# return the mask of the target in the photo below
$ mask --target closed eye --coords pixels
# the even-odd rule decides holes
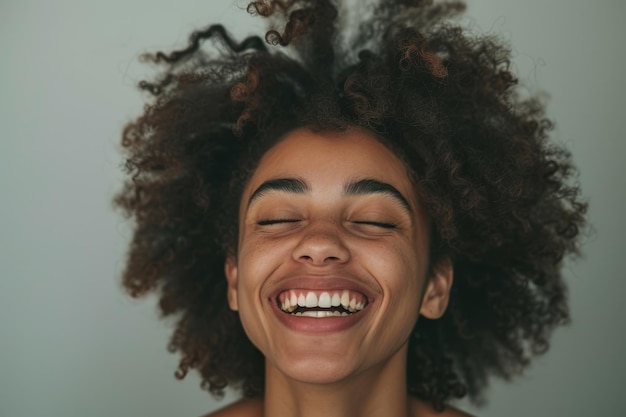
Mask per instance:
[[[371,221],[355,221],[352,223],[358,224],[369,225],[387,229],[394,229],[398,226],[396,224],[383,222]]]
[[[300,219],[284,218],[286,219],[264,219],[257,221],[257,225],[261,226],[265,226],[278,224],[289,223],[295,223],[300,221]]]

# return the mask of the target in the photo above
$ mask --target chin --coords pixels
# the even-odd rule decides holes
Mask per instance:
[[[299,352],[296,354],[289,354],[282,356],[280,360],[273,363],[268,362],[268,366],[273,366],[276,372],[280,373],[289,379],[303,383],[318,384],[330,384],[342,381],[359,372],[358,365],[346,359],[348,356],[344,352],[326,353],[318,349],[311,352]]]

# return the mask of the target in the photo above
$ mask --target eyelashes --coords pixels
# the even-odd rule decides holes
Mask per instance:
[[[369,225],[386,229],[394,229],[398,226],[397,225],[393,223],[384,222],[372,221],[353,221],[353,223],[361,225]]]
[[[263,219],[258,221],[256,225],[262,226],[266,226],[285,223],[295,223],[301,221],[298,219],[291,219],[287,218],[285,219]]]
[[[386,229],[393,229],[398,228],[396,224],[388,222],[372,221],[367,221],[351,221],[351,223],[359,225],[371,226]],[[263,219],[258,221],[257,224],[259,226],[268,226],[280,224],[292,223],[296,223],[301,221],[300,219],[284,218],[277,219]]]

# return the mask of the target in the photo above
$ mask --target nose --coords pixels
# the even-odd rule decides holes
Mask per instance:
[[[304,234],[293,251],[293,259],[299,262],[306,263],[311,265],[322,266],[337,263],[344,263],[348,261],[350,257],[350,253],[342,239],[340,230],[334,225],[312,225],[304,231]]]

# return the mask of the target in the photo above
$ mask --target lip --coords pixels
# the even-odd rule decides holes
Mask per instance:
[[[316,291],[321,291],[346,290],[363,293],[370,304],[375,301],[374,291],[363,284],[354,280],[342,277],[328,276],[321,277],[317,276],[297,276],[299,277],[290,278],[283,281],[272,290],[270,297],[274,303],[279,294],[284,291],[292,289],[298,289]]]
[[[301,276],[284,280],[272,291],[269,297],[269,301],[272,310],[276,317],[284,326],[293,331],[301,333],[311,333],[318,334],[338,332],[346,330],[355,325],[369,314],[370,308],[376,299],[372,290],[360,283],[353,280],[342,277],[327,276],[323,277],[315,277]],[[318,291],[347,290],[361,293],[366,296],[367,300],[366,306],[358,312],[346,316],[319,318],[315,318],[303,316],[297,316],[286,313],[279,308],[276,301],[278,296],[281,292],[296,288],[305,290]]]

